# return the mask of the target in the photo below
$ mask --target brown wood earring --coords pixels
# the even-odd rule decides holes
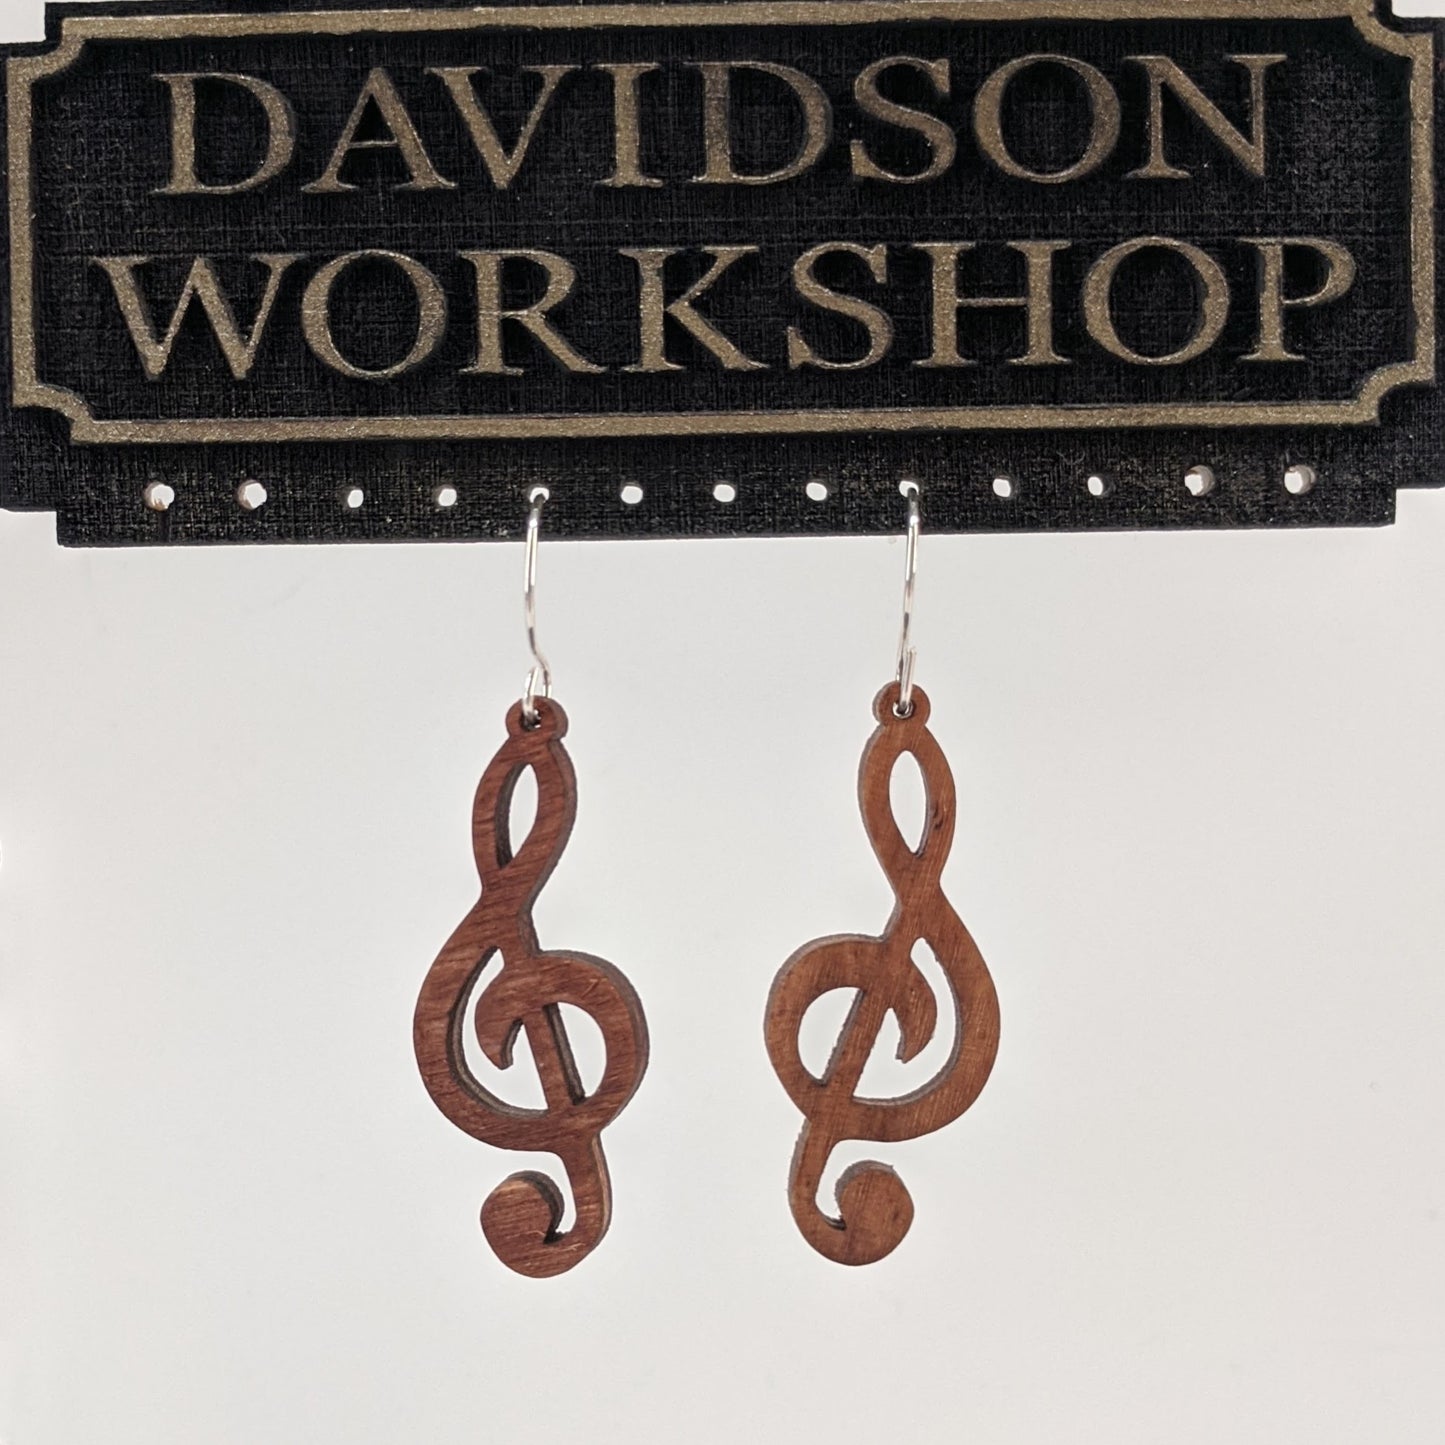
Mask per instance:
[[[647,1066],[648,1036],[641,1004],[626,977],[610,963],[590,955],[540,950],[531,914],[534,903],[565,849],[576,815],[576,777],[563,743],[567,716],[550,697],[550,672],[536,645],[534,601],[538,526],[545,491],[533,495],[527,535],[526,623],[535,664],[522,699],[506,716],[507,739],[481,777],[473,810],[472,843],[482,895],[446,943],[424,980],[415,1011],[414,1046],[424,1084],[438,1107],[456,1126],[480,1141],[506,1149],[550,1152],[562,1160],[575,1204],[575,1223],[563,1233],[563,1194],[548,1175],[530,1170],[514,1173],[494,1189],[481,1208],[481,1227],[494,1252],[508,1267],[531,1277],[553,1276],[572,1268],[598,1245],[611,1221],[611,1188],[599,1133],[629,1102]],[[514,1107],[482,1085],[466,1061],[464,1039],[469,1023],[484,1056],[499,1070],[510,1067],[517,1038],[524,1030],[546,1099],[543,1109]],[[583,1088],[561,1012],[563,1004],[582,1010],[598,1025],[607,1051],[602,1077],[594,1091]],[[535,777],[537,801],[532,830],[515,850],[510,833],[511,802],[519,778],[529,768]],[[499,956],[501,968],[478,989],[484,971]]]
[[[896,1143],[936,1131],[959,1117],[977,1099],[992,1069],[999,1042],[999,1008],[992,979],[969,932],[941,892],[940,877],[951,844],[955,820],[954,782],[941,749],[927,727],[929,701],[915,689],[909,715],[898,715],[899,685],[893,682],[879,694],[873,709],[880,725],[864,751],[859,778],[860,804],[870,840],[897,898],[893,914],[881,936],[835,936],[811,942],[789,958],[775,979],[767,1005],[766,1041],[773,1067],[805,1119],[792,1160],[788,1197],[797,1226],[815,1250],[842,1264],[874,1263],[896,1249],[911,1225],[914,1209],[910,1193],[892,1169],[870,1160],[845,1170],[837,1187],[838,1218],[823,1214],[816,1197],[833,1146],[846,1138]],[[896,1014],[901,1034],[898,1058],[906,1062],[916,1057],[934,1036],[939,1014],[932,989],[910,955],[920,939],[932,948],[952,992],[954,1044],[948,1058],[932,1079],[902,1099],[858,1098],[859,1081],[887,1012]],[[803,1016],[817,998],[835,989],[856,990],[855,999],[821,1078],[809,1072],[799,1055],[798,1036]],[[909,850],[892,813],[889,788],[894,765],[905,751],[916,758],[926,790],[926,821],[919,849]]]
[[[625,976],[610,963],[588,955],[540,950],[531,915],[536,898],[559,860],[575,819],[577,785],[562,739],[568,721],[556,702],[536,699],[537,724],[527,727],[520,702],[507,715],[508,738],[484,773],[476,795],[472,828],[473,848],[482,886],[481,897],[446,943],[424,980],[414,1018],[414,1043],[423,1081],[437,1106],[454,1124],[475,1138],[501,1148],[550,1152],[561,1158],[575,1203],[577,1220],[569,1231],[559,1232],[564,1203],[557,1185],[542,1172],[514,1173],[494,1189],[483,1205],[480,1222],[488,1242],[504,1264],[525,1275],[544,1278],[572,1268],[600,1242],[610,1223],[612,1191],[599,1133],[624,1107],[640,1083],[648,1058],[647,1030],[640,1002]],[[469,1023],[486,1058],[499,1069],[511,1066],[516,1038],[524,1029],[547,1101],[542,1109],[519,1108],[496,1097],[477,1079],[465,1060],[464,1035]],[[584,1011],[595,1020],[607,1047],[602,1082],[589,1094],[581,1084],[559,1006],[568,1004]],[[536,777],[537,803],[533,828],[514,854],[508,832],[511,800],[519,776],[529,767]],[[490,960],[500,954],[501,968],[478,993],[477,982]]]
[[[991,1072],[999,1044],[999,1008],[993,981],[974,941],[941,890],[941,876],[955,832],[955,792],[950,768],[928,725],[930,702],[912,683],[914,656],[909,640],[919,524],[917,490],[904,484],[910,507],[904,617],[897,681],[882,689],[873,704],[878,727],[864,750],[859,773],[860,806],[871,843],[896,897],[892,916],[881,936],[832,936],[806,944],[785,963],[773,983],[766,1010],[765,1039],[773,1068],[805,1119],[793,1156],[788,1188],[791,1211],[804,1238],[826,1258],[852,1266],[876,1262],[896,1249],[911,1225],[915,1208],[910,1193],[892,1169],[872,1160],[847,1168],[837,1183],[838,1216],[825,1215],[817,1200],[822,1178],[834,1146],[846,1139],[896,1143],[931,1133],[958,1118],[976,1101]],[[939,1016],[933,990],[911,956],[919,940],[929,944],[947,981],[952,1003],[953,1044],[948,1057],[929,1082],[898,1099],[859,1098],[858,1084],[887,1013],[895,1013],[900,1033],[899,1059],[914,1060],[934,1036]],[[822,1076],[812,1075],[799,1056],[799,1029],[813,1001],[834,990],[854,990],[855,998]],[[917,849],[908,848],[892,811],[889,781],[902,754],[912,754],[922,776],[926,797],[925,826]]]

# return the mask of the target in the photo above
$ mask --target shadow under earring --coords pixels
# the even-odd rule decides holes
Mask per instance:
[[[874,1161],[859,1163],[842,1172],[837,1188],[838,1216],[823,1213],[817,1195],[834,1146],[848,1138],[894,1144],[936,1131],[962,1115],[979,1096],[991,1072],[999,1044],[999,1006],[992,978],[969,932],[942,893],[941,878],[955,831],[955,791],[948,763],[928,727],[929,700],[912,682],[915,654],[909,643],[920,518],[917,488],[908,490],[909,515],[904,614],[897,680],[880,691],[873,705],[878,726],[863,753],[859,776],[860,807],[869,838],[897,899],[892,915],[880,936],[840,935],[817,940],[796,951],[777,975],[768,998],[765,1032],[772,1067],[805,1118],[791,1164],[788,1192],[793,1216],[806,1241],[832,1261],[853,1265],[871,1264],[892,1252],[906,1235],[914,1215],[913,1199],[893,1169]],[[935,993],[911,956],[918,941],[927,942],[939,962],[951,996],[953,1043],[946,1061],[928,1082],[899,1099],[859,1098],[858,1084],[888,1012],[895,1014],[900,1030],[899,1059],[914,1060],[934,1036],[939,1017]],[[840,988],[856,994],[824,1072],[817,1077],[801,1062],[798,1034],[805,1014],[815,999]],[[906,751],[916,760],[925,786],[925,822],[919,846],[910,850],[891,811],[890,782],[895,764]]]
[[[476,794],[471,829],[482,894],[442,949],[424,980],[413,1021],[415,1050],[424,1084],[440,1110],[465,1133],[499,1148],[555,1153],[566,1171],[577,1214],[573,1226],[563,1233],[564,1198],[553,1179],[532,1169],[512,1174],[494,1189],[481,1208],[481,1227],[496,1256],[519,1273],[537,1278],[555,1275],[572,1268],[600,1242],[610,1223],[612,1190],[599,1133],[631,1099],[646,1068],[649,1042],[641,1004],[626,977],[612,964],[586,954],[540,950],[531,914],[536,898],[558,862],[575,820],[577,783],[562,740],[568,726],[564,711],[550,699],[550,672],[536,645],[534,604],[537,542],[544,491],[533,494],[527,534],[526,622],[535,663],[522,700],[507,713],[507,739],[485,771]],[[516,1039],[524,1030],[546,1103],[542,1109],[518,1107],[499,1099],[476,1078],[465,1057],[465,1033],[470,1026],[486,1059],[501,1070],[511,1066]],[[583,1088],[561,1011],[566,1004],[590,1014],[606,1043],[606,1059],[600,1083],[590,1092]],[[510,837],[510,804],[518,780],[528,768],[535,774],[537,804],[531,831],[516,848]],[[483,973],[497,956],[502,967],[478,989]]]

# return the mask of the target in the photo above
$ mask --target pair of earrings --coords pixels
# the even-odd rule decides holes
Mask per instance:
[[[544,490],[533,492],[526,533],[525,621],[534,663],[521,700],[507,713],[507,739],[489,765],[476,792],[471,835],[482,895],[442,949],[423,982],[414,1020],[415,1049],[424,1084],[441,1111],[464,1132],[495,1147],[552,1153],[562,1161],[575,1206],[575,1222],[563,1232],[564,1199],[556,1182],[537,1170],[514,1173],[494,1189],[481,1208],[481,1229],[500,1260],[523,1275],[547,1278],[572,1268],[601,1241],[611,1218],[611,1189],[600,1133],[631,1099],[647,1066],[648,1034],[641,1003],[622,971],[599,957],[540,949],[530,911],[568,841],[576,810],[576,778],[562,742],[568,719],[551,697],[551,675],[536,643],[535,582]],[[874,700],[877,727],[861,758],[859,796],[865,827],[897,902],[881,936],[832,936],[804,945],[781,967],[768,997],[765,1030],[771,1065],[804,1117],[787,1186],[793,1216],[806,1241],[827,1258],[854,1266],[878,1261],[900,1244],[915,1212],[909,1192],[892,1169],[872,1161],[851,1166],[838,1179],[836,1217],[823,1213],[817,1195],[834,1146],[849,1139],[896,1143],[936,1131],[969,1109],[988,1079],[998,1048],[999,1012],[993,982],[975,944],[942,892],[940,881],[955,827],[955,788],[944,754],[928,728],[929,700],[913,683],[915,656],[910,637],[921,518],[918,487],[905,483],[908,514],[903,620],[897,676]],[[901,1060],[913,1060],[933,1038],[939,1019],[934,992],[911,956],[919,940],[929,944],[947,980],[954,1015],[952,1048],[933,1078],[901,1099],[859,1098],[859,1081],[889,1011],[899,1021]],[[466,1064],[465,1035],[470,1026],[485,1057],[498,1069],[510,1066],[517,1037],[525,1031],[546,1102],[541,1110],[513,1106],[489,1091]],[[822,1075],[810,1072],[799,1055],[799,1029],[811,1003],[833,990],[853,990],[855,998]],[[918,847],[907,846],[891,810],[889,779],[903,753],[914,756],[925,784],[925,822]],[[606,1063],[596,1089],[583,1088],[561,1014],[563,1004],[590,1014],[605,1041]],[[532,829],[515,850],[509,831],[511,799],[518,780],[529,767],[535,775],[537,804]],[[477,990],[484,971],[496,955],[502,966]]]

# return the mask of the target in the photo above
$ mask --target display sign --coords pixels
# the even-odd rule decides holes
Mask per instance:
[[[1388,521],[1398,484],[1439,482],[1435,31],[1357,0],[839,0],[831,2],[453,8],[58,8],[43,46],[12,46],[6,68],[9,289],[6,504],[55,507],[70,541],[510,535],[521,525],[526,487],[550,485],[549,526],[572,534],[841,531],[893,526],[899,477],[920,481],[933,530]]]

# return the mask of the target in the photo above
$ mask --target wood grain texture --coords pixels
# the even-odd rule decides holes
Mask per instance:
[[[909,1191],[891,1168],[869,1160],[843,1172],[836,1191],[839,1216],[830,1218],[818,1205],[818,1191],[832,1149],[846,1138],[896,1143],[935,1131],[959,1117],[976,1100],[990,1075],[999,1043],[999,1008],[993,981],[970,934],[944,896],[940,881],[955,829],[955,792],[950,768],[927,725],[930,708],[926,695],[915,687],[912,712],[904,719],[896,714],[900,688],[893,682],[878,695],[873,706],[879,726],[864,750],[859,775],[860,806],[872,846],[895,893],[895,908],[881,936],[840,935],[813,941],[796,952],[779,971],[768,999],[765,1034],[772,1065],[805,1119],[792,1160],[788,1194],[794,1218],[808,1243],[831,1260],[854,1266],[878,1261],[898,1246],[911,1225],[914,1209]],[[933,990],[911,956],[919,940],[930,945],[948,982],[954,1018],[952,1050],[936,1074],[922,1086],[896,1100],[858,1097],[860,1079],[887,1013],[895,1014],[901,1031],[899,1058],[906,1062],[918,1056],[934,1036],[939,1016]],[[816,998],[837,989],[855,990],[855,999],[821,1078],[802,1063],[798,1039],[803,1017]],[[896,763],[905,751],[917,760],[926,794],[924,829],[917,850],[908,848],[892,812],[889,783]]]
[[[575,1224],[562,1232],[563,1196],[555,1181],[532,1169],[512,1174],[492,1191],[481,1209],[481,1225],[489,1244],[504,1263],[524,1276],[547,1277],[569,1270],[595,1248],[610,1224],[612,1190],[599,1133],[624,1107],[640,1083],[648,1058],[647,1029],[640,1002],[625,976],[610,963],[586,954],[539,950],[531,912],[571,833],[576,811],[576,778],[561,740],[568,726],[564,711],[553,701],[536,699],[537,725],[525,727],[520,702],[507,715],[508,738],[485,771],[476,794],[471,834],[482,894],[442,949],[423,982],[414,1018],[414,1045],[424,1084],[443,1114],[471,1137],[504,1149],[553,1152],[561,1160],[576,1205]],[[466,1062],[463,1039],[469,1023],[486,1058],[499,1069],[511,1067],[517,1035],[524,1031],[542,1083],[545,1108],[522,1108],[501,1100],[478,1080]],[[561,1012],[566,1004],[590,1014],[606,1043],[606,1060],[601,1081],[590,1094],[582,1086]],[[537,806],[532,828],[515,853],[510,836],[510,808],[517,780],[530,767],[536,776]],[[496,955],[502,963],[471,1004],[483,971]]]

